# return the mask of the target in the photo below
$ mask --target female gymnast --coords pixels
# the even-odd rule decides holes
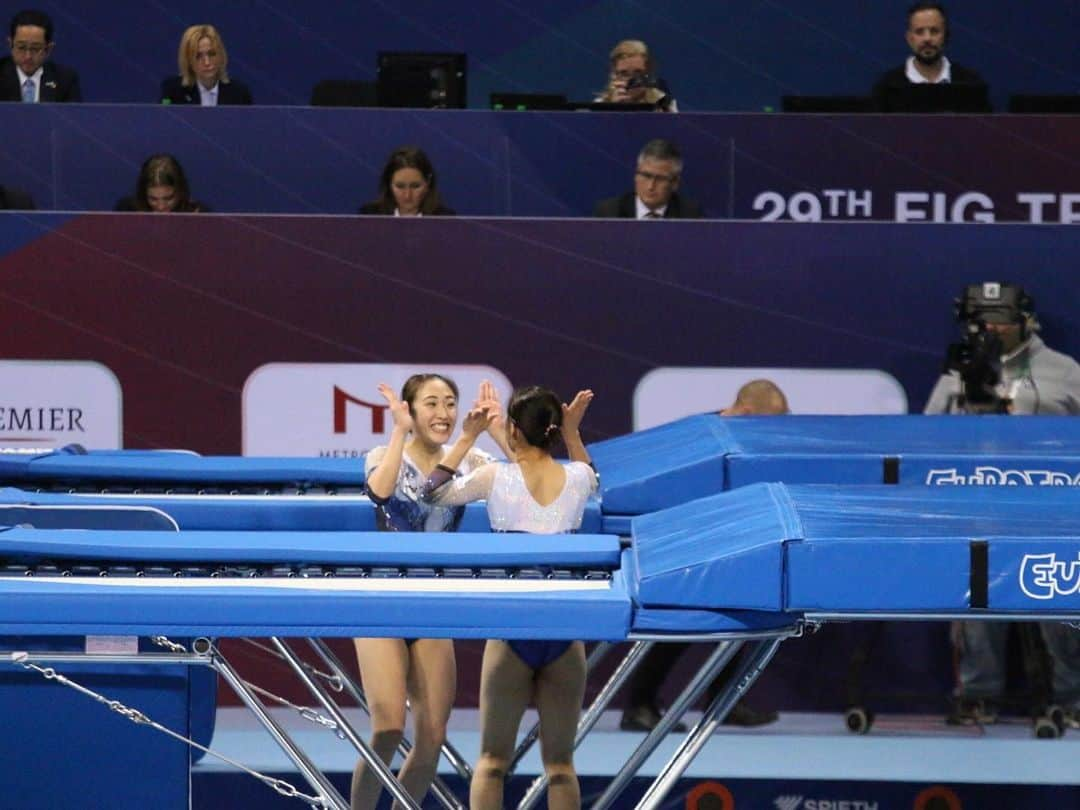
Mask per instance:
[[[451,639],[408,639],[368,638],[354,641],[372,726],[372,748],[388,764],[403,737],[407,697],[414,717],[414,744],[398,775],[405,790],[420,803],[434,776],[456,690],[456,663]],[[386,400],[394,423],[389,444],[372,449],[366,456],[366,489],[375,505],[378,529],[386,531],[454,531],[461,520],[463,507],[437,506],[421,501],[420,492],[423,483],[441,460],[457,421],[458,389],[453,380],[437,374],[412,375],[403,385],[400,400],[385,383],[377,389]],[[481,386],[477,406],[466,418],[466,426],[478,436],[484,428],[502,424],[495,387],[486,380]],[[382,784],[360,759],[354,771],[351,788],[352,810],[375,808]],[[471,447],[459,460],[463,473],[491,462],[493,457]]]
[[[424,486],[425,498],[442,507],[456,506],[485,498],[493,530],[550,534],[579,529],[587,499],[597,489],[597,478],[579,434],[579,426],[592,397],[592,391],[580,391],[568,407],[549,389],[534,386],[516,390],[507,409],[506,434],[515,461],[479,466],[463,477],[454,477],[458,459],[467,459],[471,443],[479,433],[477,424],[466,425],[460,438]],[[580,641],[514,641],[488,640],[483,657],[480,697],[482,725],[481,754],[470,787],[470,810],[500,810],[503,806],[504,781],[522,715],[533,697],[540,717],[541,756],[549,782],[548,807],[561,810],[580,807],[580,790],[573,762],[573,745],[585,688],[586,670],[584,646]],[[560,432],[572,461],[568,464],[557,463],[550,451]]]

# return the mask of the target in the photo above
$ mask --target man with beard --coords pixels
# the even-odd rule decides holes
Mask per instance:
[[[898,106],[890,100],[914,85],[934,85],[947,84],[977,87],[985,91],[985,82],[977,72],[952,62],[943,54],[948,38],[947,19],[943,4],[928,2],[917,2],[909,8],[906,41],[912,53],[903,65],[884,73],[874,86],[873,94],[877,107],[888,112]]]

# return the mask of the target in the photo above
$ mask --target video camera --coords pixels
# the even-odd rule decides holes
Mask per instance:
[[[985,282],[967,286],[962,297],[956,300],[956,316],[964,326],[963,340],[948,347],[945,368],[946,372],[954,371],[961,377],[962,387],[959,404],[962,409],[972,413],[1008,413],[1010,400],[1000,392],[1002,337],[995,331],[988,328],[988,324],[1015,324],[1021,329],[1021,340],[1026,339],[1034,321],[1033,302],[1020,286],[998,282]]]

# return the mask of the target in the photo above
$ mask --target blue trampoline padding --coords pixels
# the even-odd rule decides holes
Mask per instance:
[[[204,635],[216,637],[270,636],[293,637],[403,637],[618,640],[628,637],[632,606],[621,577],[614,576],[610,589],[520,593],[427,592],[423,593],[382,592],[336,593],[231,588],[228,582],[215,580],[204,588],[182,592],[130,586],[106,587],[95,578],[84,584],[36,581],[32,578],[0,579],[0,633],[40,635],[101,634],[152,635]]]
[[[0,527],[24,526],[39,529],[99,529],[106,530],[177,531],[178,527],[171,517],[160,510],[144,506],[95,505],[81,504],[57,505],[8,504],[0,502]]]
[[[242,457],[234,456],[202,456],[179,452],[113,451],[93,451],[85,455],[74,455],[60,452],[36,456],[0,455],[0,479],[8,483],[59,481],[133,481],[149,484],[155,482],[190,482],[194,484],[303,484],[307,485],[361,487],[364,482],[364,459]]]
[[[190,531],[167,533],[163,532],[8,529],[0,532],[0,556],[19,559],[122,560],[148,562],[231,563],[278,563],[289,564],[507,568],[545,566],[615,568],[619,562],[621,549],[618,537],[588,534],[556,535],[473,533],[311,532]]]
[[[632,520],[634,564],[639,573],[635,598],[641,606],[801,612],[939,612],[959,615],[984,610],[1043,615],[1078,611],[1080,602],[1080,491],[1057,487],[1003,487],[965,488],[756,484]],[[1045,563],[1041,573],[1023,562],[1034,554]]]
[[[1004,415],[962,420],[952,416],[826,416],[726,417],[706,413],[588,446],[600,474],[604,514],[644,514],[741,486],[757,482],[878,484],[886,482],[886,459],[893,460],[896,483],[1080,483],[1080,422],[1068,416],[1018,420]],[[994,468],[980,475],[979,467]],[[993,471],[1014,472],[1009,477]]]
[[[795,627],[802,618],[800,614],[790,613],[774,613],[750,611],[720,611],[642,608],[635,611],[631,631],[638,634],[668,634],[677,635],[688,634],[766,632]]]
[[[733,443],[724,420],[714,414],[704,414],[588,445],[589,454],[600,474],[600,490],[605,514],[642,514],[723,490],[725,486],[725,458]]]
[[[39,493],[9,487],[0,489],[0,504],[28,504],[50,506],[92,505],[146,507],[159,509],[174,519],[182,530],[339,531],[372,531],[376,529],[374,509],[370,501],[363,496],[290,496],[268,495],[262,496],[224,495],[220,496],[180,495],[114,495]],[[486,532],[491,528],[485,503],[474,503],[466,506],[459,531]],[[599,502],[592,500],[586,506],[581,528],[583,533],[601,533],[602,524]],[[0,524],[4,512],[0,508]]]

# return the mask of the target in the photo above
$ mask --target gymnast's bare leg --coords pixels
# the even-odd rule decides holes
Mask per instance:
[[[587,669],[583,642],[574,642],[564,654],[540,670],[535,682],[535,698],[541,724],[540,733],[540,749],[545,772],[549,781],[548,794],[548,807],[552,810],[573,810],[581,806],[580,788],[573,762],[574,742],[584,695]]]
[[[456,692],[456,667],[452,640],[445,639],[418,639],[409,647],[402,639],[355,639],[355,644],[361,675],[361,680],[371,717],[372,731],[371,745],[382,760],[389,764],[403,736],[407,696],[411,703],[414,722],[413,746],[398,775],[399,781],[412,797],[421,802],[434,778],[450,712]],[[351,810],[373,810],[383,786],[361,759],[354,770],[351,788]]]
[[[534,673],[510,648],[506,641],[490,640],[486,643],[483,658],[479,703],[482,733],[480,758],[474,771],[470,789],[470,810],[502,810],[504,783],[508,766],[515,746],[520,721],[532,695]]]
[[[487,642],[484,655],[480,699],[482,726],[481,755],[473,776],[470,794],[470,810],[501,810],[506,772],[512,755],[522,715],[534,692],[541,721],[541,754],[549,781],[548,807],[554,810],[575,810],[580,807],[580,790],[572,762],[573,744],[583,696],[586,670],[584,646],[576,641],[562,656],[535,673],[512,651],[506,642],[493,640]]]

